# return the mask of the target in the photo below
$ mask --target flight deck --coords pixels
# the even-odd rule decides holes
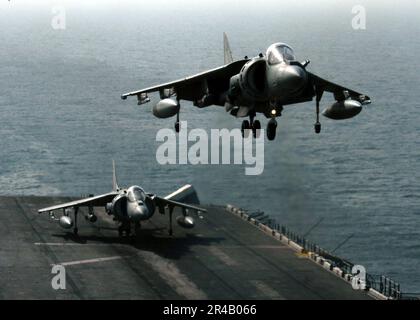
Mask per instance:
[[[174,223],[174,236],[168,235],[168,215],[155,214],[153,218],[143,223],[141,234],[137,237],[119,237],[116,224],[103,210],[95,210],[98,220],[94,225],[79,215],[79,236],[74,236],[71,231],[64,230],[46,214],[39,215],[37,209],[68,201],[72,198],[27,196],[23,197],[10,197],[2,196],[0,202],[0,299],[374,299],[373,295],[366,291],[354,290],[349,282],[321,266],[291,245],[279,239],[221,206],[205,206],[209,211],[196,219],[196,228],[184,229]],[[52,265],[64,265],[66,274],[66,289],[53,289],[51,283],[54,276]]]

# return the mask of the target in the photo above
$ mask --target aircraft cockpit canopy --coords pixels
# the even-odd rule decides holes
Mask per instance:
[[[131,202],[145,201],[146,197],[146,195],[143,189],[137,186],[133,186],[129,188],[127,192],[128,200]]]
[[[293,49],[287,45],[283,43],[278,43],[271,45],[267,50],[266,54],[268,63],[271,65],[277,64],[283,62],[292,61],[296,59],[294,53]]]

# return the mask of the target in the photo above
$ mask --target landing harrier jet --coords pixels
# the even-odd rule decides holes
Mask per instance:
[[[275,43],[268,48],[266,53],[250,59],[246,56],[243,60],[233,61],[232,55],[226,34],[224,34],[224,65],[186,78],[123,94],[120,98],[125,99],[129,96],[137,96],[139,106],[150,101],[148,94],[159,90],[161,100],[153,108],[153,114],[159,118],[168,118],[176,115],[175,129],[179,133],[180,125],[179,118],[180,100],[192,101],[195,106],[201,108],[213,105],[224,106],[226,111],[236,117],[249,117],[249,121],[245,119],[242,124],[242,134],[247,129],[252,129],[254,137],[261,127],[261,123],[255,119],[257,113],[262,113],[265,117],[270,119],[267,125],[267,137],[270,141],[275,139],[277,125],[276,118],[280,116],[284,106],[309,101],[316,99],[316,121],[314,128],[316,133],[320,133],[321,127],[319,120],[319,104],[324,92],[329,92],[333,94],[336,102],[324,110],[322,114],[327,117],[336,120],[352,118],[361,111],[363,105],[371,103],[368,96],[323,79],[306,70],[310,61],[306,60],[302,62],[298,62],[291,47],[284,43]]]
[[[126,189],[120,188],[117,183],[115,168],[115,164],[113,161],[113,190],[105,194],[94,196],[49,207],[38,210],[38,213],[49,212],[51,218],[57,221],[62,228],[67,229],[73,228],[74,234],[78,235],[77,220],[79,207],[88,207],[88,214],[84,217],[91,222],[96,222],[97,218],[94,212],[94,207],[104,207],[108,215],[113,215],[115,220],[121,223],[118,230],[121,237],[125,231],[128,236],[131,231],[131,225],[134,224],[136,235],[140,230],[140,222],[151,218],[157,208],[160,214],[165,214],[165,208],[169,208],[169,234],[172,235],[172,216],[174,207],[178,207],[182,208],[182,215],[177,218],[177,222],[181,227],[188,228],[194,227],[194,221],[192,217],[188,215],[188,209],[198,213],[202,212],[206,212],[206,210],[193,205],[175,201],[180,198],[191,198],[192,202],[198,203],[198,199],[191,185],[186,185],[166,197],[160,197],[154,194],[146,193],[140,186],[132,186]],[[56,218],[53,211],[62,210],[63,214],[60,218]],[[70,217],[73,213],[74,220]]]

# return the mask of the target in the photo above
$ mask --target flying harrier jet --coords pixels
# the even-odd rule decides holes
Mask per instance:
[[[88,207],[88,214],[84,217],[91,222],[96,222],[97,218],[94,212],[94,207],[104,207],[108,215],[114,215],[114,220],[121,223],[118,230],[121,237],[124,233],[129,236],[131,232],[131,225],[134,224],[136,235],[140,232],[140,222],[150,219],[153,215],[157,207],[160,214],[164,214],[167,207],[169,211],[169,234],[172,235],[172,216],[174,207],[178,207],[182,208],[182,215],[177,218],[177,222],[181,227],[188,228],[192,228],[195,224],[193,218],[188,215],[188,210],[192,210],[198,213],[202,212],[206,212],[206,210],[193,205],[180,202],[175,200],[182,198],[184,199],[189,197],[194,203],[199,203],[192,185],[186,185],[166,197],[160,197],[150,193],[146,193],[140,186],[132,186],[126,189],[118,187],[115,169],[115,164],[113,161],[113,190],[105,194],[94,196],[49,207],[38,210],[38,213],[49,212],[51,218],[59,222],[60,226],[65,229],[73,229],[74,235],[78,234],[77,220],[79,207]],[[60,218],[56,218],[53,211],[62,210],[63,214]],[[73,213],[74,220],[69,216]]]
[[[159,118],[168,118],[176,115],[175,130],[179,133],[180,125],[179,118],[180,100],[192,101],[195,106],[201,108],[213,105],[224,106],[226,111],[236,117],[250,117],[242,122],[242,135],[246,129],[252,130],[255,137],[262,124],[255,118],[257,113],[262,113],[265,117],[270,119],[267,125],[267,139],[274,140],[277,126],[276,117],[280,117],[284,106],[309,101],[316,99],[316,121],[314,127],[316,133],[320,133],[321,127],[319,120],[319,104],[324,92],[329,92],[333,94],[336,102],[325,109],[322,113],[326,117],[337,120],[351,118],[358,114],[364,105],[371,103],[368,96],[323,79],[306,70],[309,60],[301,62],[297,60],[291,47],[284,43],[275,43],[268,48],[266,53],[250,59],[246,56],[243,60],[233,61],[232,55],[226,34],[224,34],[224,65],[198,74],[174,81],[123,94],[120,98],[125,99],[129,96],[137,96],[139,106],[150,101],[148,94],[159,90],[161,100],[153,108],[153,114]]]

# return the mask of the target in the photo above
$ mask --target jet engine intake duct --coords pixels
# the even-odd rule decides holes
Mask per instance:
[[[266,63],[265,59],[261,58],[259,59],[253,59],[246,63],[240,73],[239,79],[239,83],[242,93],[246,99],[250,99],[255,100],[262,101],[266,100],[266,91],[267,87],[266,82]]]
[[[119,218],[121,220],[125,219],[127,216],[127,199],[126,195],[120,194],[114,198],[112,202],[107,204],[106,207],[107,212],[112,214]]]

